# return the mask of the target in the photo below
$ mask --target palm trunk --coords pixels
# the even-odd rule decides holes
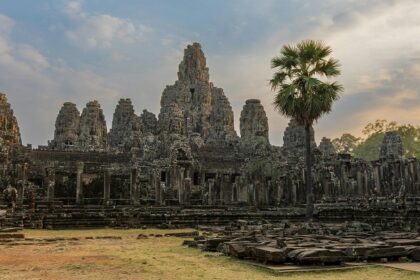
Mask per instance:
[[[306,219],[310,221],[313,217],[314,208],[313,201],[313,195],[312,174],[312,161],[311,140],[311,125],[309,124],[305,124],[305,134],[306,156],[305,154],[306,162]]]

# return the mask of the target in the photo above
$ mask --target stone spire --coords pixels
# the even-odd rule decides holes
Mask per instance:
[[[386,132],[380,149],[380,156],[379,154],[380,159],[400,159],[403,157],[404,153],[403,143],[401,137],[400,133],[397,131],[388,131],[390,132]]]
[[[126,140],[131,138],[132,134],[133,126],[133,122],[136,117],[132,103],[130,98],[125,99],[120,99],[117,105],[113,116],[112,127],[109,133],[108,137],[110,146],[115,147],[123,145]]]
[[[144,133],[146,133],[157,134],[158,130],[158,122],[155,114],[151,112],[150,112],[145,109],[142,113],[140,117],[141,122],[143,127]]]
[[[79,132],[79,136],[78,143],[80,148],[84,150],[101,150],[106,149],[107,145],[107,128],[105,118],[102,110],[98,101],[94,100],[95,101],[88,102],[83,110],[80,120],[78,132]]]
[[[49,145],[51,148],[56,149],[63,150],[76,148],[78,140],[78,128],[80,120],[80,113],[77,108],[75,104],[70,102],[64,103],[59,112],[56,119],[55,126],[54,139]]]
[[[21,138],[18,123],[10,104],[7,102],[7,98],[5,94],[0,93],[0,137],[3,143],[7,145],[21,145]]]
[[[326,157],[330,157],[336,155],[336,151],[330,139],[325,137],[323,137],[319,145],[319,149],[323,156]]]
[[[287,128],[285,130],[283,138],[283,149],[285,152],[289,162],[293,162],[297,160],[304,159],[305,153],[305,130],[303,126],[299,125],[296,120],[292,119],[289,123]],[[314,138],[314,131],[312,127],[310,135],[312,150],[316,149],[316,144]]]
[[[233,116],[233,112],[229,102],[222,89],[214,87],[209,81],[209,71],[206,65],[206,59],[199,43],[195,43],[191,45],[188,45],[184,52],[184,57],[179,66],[178,79],[174,85],[167,86],[162,94],[161,103],[161,110],[159,116],[159,128],[168,128],[170,120],[168,118],[172,113],[166,111],[173,109],[180,110],[181,114],[175,112],[174,114],[183,119],[182,124],[182,129],[187,137],[197,133],[207,142],[212,142],[225,143],[234,141],[238,138],[234,129]],[[176,102],[177,106],[171,104]],[[168,132],[163,129],[163,133]]]
[[[188,45],[184,52],[184,56],[182,61],[179,66],[178,76],[178,80],[186,83],[192,85],[196,84],[198,82],[202,82],[209,83],[209,70],[206,66],[206,59],[199,43],[193,43],[192,45]]]
[[[270,147],[269,143],[268,134],[269,130],[268,125],[268,120],[263,106],[259,99],[249,99],[243,107],[243,109],[241,112],[240,122],[241,142],[245,149],[249,149],[251,153],[252,152],[256,152],[256,150],[266,150]]]

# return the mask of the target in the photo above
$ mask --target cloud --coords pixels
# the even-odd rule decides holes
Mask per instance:
[[[110,104],[103,107],[110,113],[110,108],[120,96],[120,90],[110,83],[103,77],[89,70],[75,69],[69,66],[59,58],[57,63],[52,63],[33,46],[17,42],[11,39],[14,27],[14,22],[11,18],[0,14],[0,22],[7,23],[8,27],[2,26],[0,32],[0,83],[2,87],[0,91],[6,93],[18,119],[22,135],[23,141],[29,141],[34,144],[46,144],[46,140],[51,138],[54,131],[54,121],[57,113],[63,102],[69,99],[78,103],[80,110],[93,96]]]
[[[49,66],[49,64],[47,58],[40,53],[34,48],[32,46],[23,44],[20,44],[16,46],[16,53],[24,60],[26,60],[36,65],[41,67],[45,67]]]
[[[7,34],[10,32],[14,25],[15,24],[13,20],[7,16],[5,15],[0,14],[0,34]]]
[[[82,1],[70,1],[65,8],[65,12],[72,21],[72,25],[71,29],[65,31],[66,36],[74,46],[78,47],[85,50],[101,48],[110,49],[115,43],[125,43],[127,44],[141,41],[147,33],[153,32],[153,29],[143,24],[136,25],[128,19],[113,16],[105,14],[90,14],[82,11]]]

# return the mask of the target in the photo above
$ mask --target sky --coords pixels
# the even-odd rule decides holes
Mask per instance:
[[[159,0],[153,1],[131,0],[0,0],[0,92],[6,93],[20,125],[23,144],[44,145],[53,138],[55,118],[62,104],[67,101],[76,103],[80,112],[88,101],[96,99],[101,103],[110,130],[113,112],[119,98],[131,98],[138,114],[144,109],[159,114],[161,94],[166,85],[173,84],[177,77],[177,70],[187,44],[198,41],[202,45],[210,72],[210,79],[215,86],[223,88],[234,110],[236,129],[239,135],[239,116],[246,99],[260,98],[268,115],[271,144],[281,145],[284,130],[289,120],[275,111],[272,105],[274,95],[268,83],[273,73],[270,64],[271,58],[277,55],[283,45],[296,43],[305,39],[322,40],[333,48],[333,56],[340,61],[342,74],[338,79],[345,89],[340,99],[335,104],[331,113],[319,120],[315,126],[316,140],[325,137],[334,138],[348,132],[359,136],[365,124],[380,119],[420,125],[420,1],[414,0],[340,0],[211,0]]]

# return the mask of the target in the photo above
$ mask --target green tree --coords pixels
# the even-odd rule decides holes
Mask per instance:
[[[380,148],[386,131],[397,131],[400,133],[403,143],[405,157],[420,157],[420,127],[411,125],[410,124],[400,125],[394,121],[389,122],[386,120],[376,120],[374,123],[370,123],[366,125],[362,132],[367,138],[363,140],[354,148],[354,156],[366,160],[370,161],[378,159]]]
[[[362,139],[358,137],[356,137],[349,133],[344,133],[341,137],[333,139],[332,143],[334,147],[338,153],[348,153],[353,155],[354,150],[360,142]]]
[[[270,82],[273,91],[276,91],[274,102],[274,106],[284,115],[294,119],[305,128],[306,164],[306,215],[309,220],[313,217],[313,209],[312,162],[312,154],[310,140],[310,131],[313,124],[316,121],[323,115],[331,111],[333,102],[339,98],[339,94],[344,88],[336,82],[329,82],[323,81],[320,79],[334,77],[339,75],[340,73],[338,60],[330,57],[332,50],[329,46],[326,46],[323,42],[311,40],[306,40],[294,45],[284,45],[280,52],[280,56],[274,57],[271,62],[271,68],[276,70]]]

